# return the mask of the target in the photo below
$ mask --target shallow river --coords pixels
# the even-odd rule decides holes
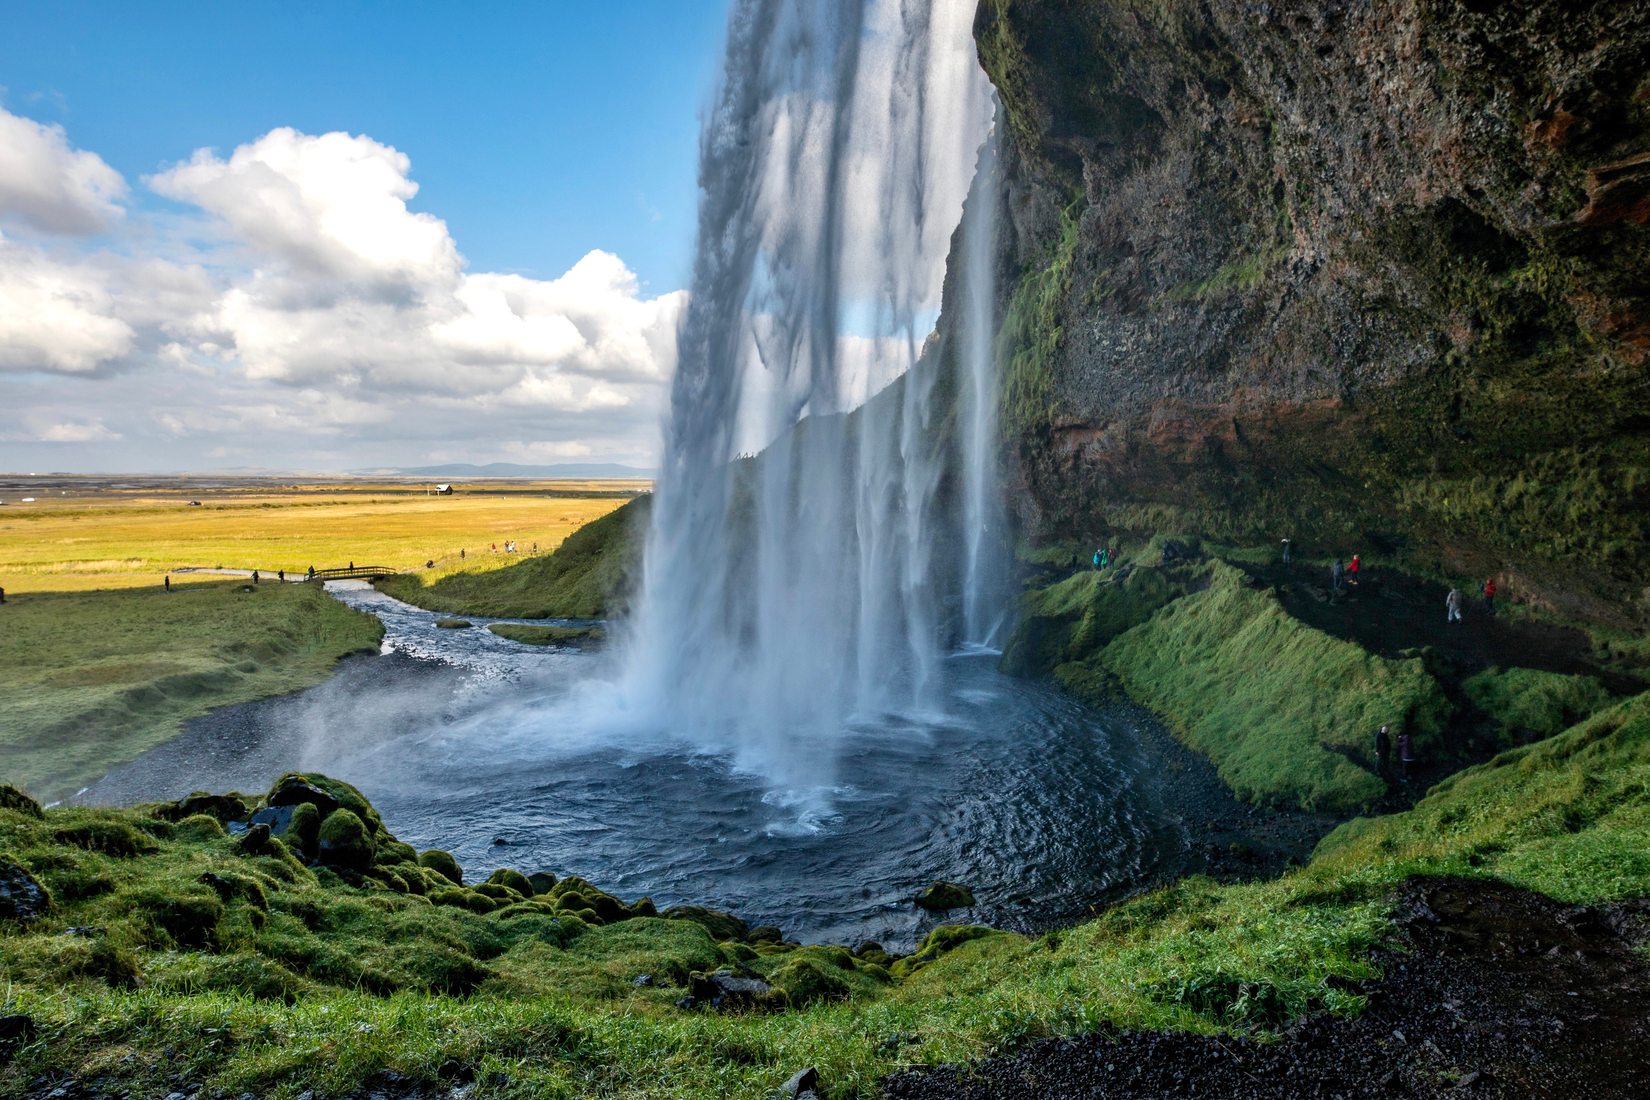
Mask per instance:
[[[172,797],[197,789],[261,791],[282,769],[320,769],[362,787],[397,835],[416,846],[449,848],[475,877],[502,866],[580,875],[624,898],[711,905],[804,940],[852,943],[868,937],[907,947],[938,919],[915,910],[908,899],[934,878],[970,884],[980,903],[949,918],[1028,928],[1075,917],[1164,875],[1192,869],[1192,838],[1176,811],[1161,735],[1124,713],[1101,715],[1042,685],[1004,677],[989,653],[956,654],[947,663],[944,705],[926,716],[889,716],[845,733],[836,772],[812,790],[778,790],[761,774],[657,732],[623,729],[600,719],[600,655],[518,645],[482,628],[437,629],[436,616],[347,581],[331,587],[338,599],[379,616],[387,628],[383,656],[350,660],[326,686],[280,699],[221,710],[191,724],[183,737],[118,770],[82,795],[83,801],[122,802]]]

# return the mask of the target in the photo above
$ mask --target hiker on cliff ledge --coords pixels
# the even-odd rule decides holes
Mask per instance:
[[[1392,746],[1388,726],[1383,724],[1379,728],[1375,736],[1374,745],[1377,767],[1377,774],[1384,779],[1389,775],[1389,761]]]
[[[1486,615],[1494,615],[1494,599],[1496,591],[1496,584],[1493,576],[1485,581],[1482,590]]]
[[[1342,580],[1344,568],[1342,561],[1337,557],[1331,567],[1331,574],[1332,590],[1337,593],[1342,592]]]
[[[1360,554],[1354,553],[1347,568],[1348,580],[1351,585],[1358,585],[1361,566]]]
[[[1289,565],[1292,561],[1292,544],[1290,539],[1286,537],[1281,541],[1282,549],[1281,561],[1285,565]]]

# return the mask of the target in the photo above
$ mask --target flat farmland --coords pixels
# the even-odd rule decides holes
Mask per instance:
[[[452,495],[432,495],[427,484],[376,480],[281,481],[259,478],[217,480],[78,478],[0,480],[0,584],[8,595],[137,587],[158,584],[162,574],[188,568],[253,569],[293,573],[356,564],[379,565],[435,579],[454,571],[494,569],[555,548],[570,532],[610,512],[648,486],[638,481],[491,481],[455,485]],[[517,553],[504,551],[513,540]]]

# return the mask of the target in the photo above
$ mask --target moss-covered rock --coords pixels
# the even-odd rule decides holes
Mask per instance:
[[[14,786],[0,783],[0,811],[9,811],[38,819],[43,817],[42,808],[36,800]]]
[[[785,962],[769,974],[769,980],[785,993],[789,1006],[798,1009],[824,1001],[844,1000],[849,996],[850,988],[846,981],[806,958],[794,958]]]
[[[494,871],[487,880],[488,883],[506,887],[527,898],[534,897],[538,892],[528,877],[515,870],[506,868],[501,868]]]
[[[558,881],[555,875],[540,871],[527,876],[533,895],[547,895],[552,891]]]
[[[295,805],[284,829],[277,834],[289,846],[308,859],[318,858],[322,815],[318,806],[311,802],[303,802]]]
[[[204,842],[224,837],[226,833],[218,818],[207,814],[195,814],[183,819],[176,824],[172,839],[188,842]]]
[[[454,885],[463,885],[462,869],[451,854],[442,850],[430,849],[419,854],[418,863],[423,867],[438,874]]]
[[[730,914],[698,906],[688,905],[668,908],[660,915],[667,920],[687,920],[702,925],[715,940],[744,940],[748,934],[748,927],[744,921]]]
[[[975,904],[975,899],[970,889],[963,885],[942,881],[935,881],[918,893],[914,899],[915,904],[921,908],[932,911],[940,911],[971,906]]]
[[[335,810],[322,821],[317,838],[317,859],[326,864],[362,873],[372,866],[375,847],[373,837],[360,817],[350,809],[341,808]]]

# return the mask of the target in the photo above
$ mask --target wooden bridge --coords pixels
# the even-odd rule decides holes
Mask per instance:
[[[348,567],[314,570],[303,575],[303,579],[318,582],[330,580],[350,579],[375,580],[385,576],[397,574],[397,569],[374,565],[357,565],[353,563]]]

